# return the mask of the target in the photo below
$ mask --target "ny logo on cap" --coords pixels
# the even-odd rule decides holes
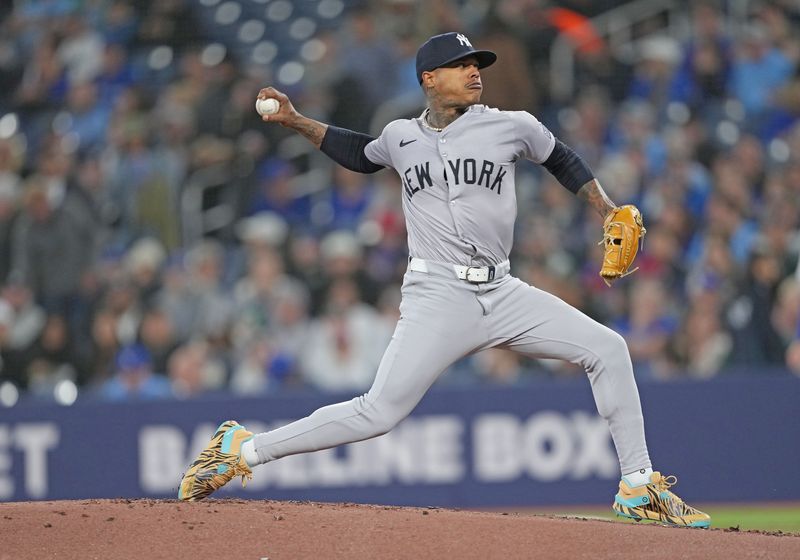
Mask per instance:
[[[457,39],[462,46],[467,46],[471,48],[472,48],[472,46],[470,42],[466,36],[460,33],[456,35]]]

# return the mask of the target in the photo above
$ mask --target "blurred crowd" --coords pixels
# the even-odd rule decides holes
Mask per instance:
[[[334,165],[289,131],[261,122],[253,108],[258,89],[271,84],[288,93],[301,112],[329,123],[375,134],[389,119],[417,115],[425,105],[413,71],[415,49],[429,34],[464,30],[477,47],[495,50],[501,59],[483,73],[486,105],[531,112],[587,160],[614,201],[639,205],[648,230],[636,273],[608,289],[599,277],[601,220],[537,165],[521,164],[518,173],[518,221],[511,269],[517,276],[560,297],[625,335],[639,379],[706,378],[728,372],[800,374],[800,6],[791,0],[763,2],[691,1],[682,27],[665,27],[662,14],[633,26],[627,55],[588,21],[619,2],[522,0],[409,2],[404,0],[287,2],[283,0],[24,0],[0,6],[0,381],[33,397],[52,398],[54,388],[70,382],[85,395],[108,399],[187,397],[221,390],[250,395],[298,388],[353,392],[368,389],[398,317],[399,287],[407,260],[399,181],[390,170],[363,177]],[[543,377],[582,375],[573,366],[492,349],[456,363],[442,383],[520,383]],[[572,44],[575,83],[569,95],[554,94],[550,53],[556,40]],[[281,58],[282,42],[249,40],[260,20],[243,21],[241,11],[255,7],[297,47],[292,60]]]

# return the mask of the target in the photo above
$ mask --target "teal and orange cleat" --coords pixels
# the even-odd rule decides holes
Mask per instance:
[[[617,515],[633,519],[637,521],[650,520],[661,522],[669,525],[708,528],[711,524],[711,519],[709,515],[686,504],[676,495],[668,489],[678,481],[675,476],[663,476],[658,472],[653,472],[650,478],[650,482],[642,486],[630,487],[623,479],[619,485],[619,491],[616,495],[612,508]]]
[[[252,472],[242,456],[241,451],[242,444],[252,438],[253,434],[234,421],[229,420],[220,425],[206,448],[202,451],[183,476],[178,493],[178,499],[186,501],[194,501],[203,499],[226,484],[237,476],[242,476],[242,485],[246,486],[246,481],[252,478]]]

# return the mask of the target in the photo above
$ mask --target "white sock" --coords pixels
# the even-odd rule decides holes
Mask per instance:
[[[254,443],[254,439],[252,438],[243,443],[241,449],[241,454],[245,461],[249,467],[253,467],[261,463],[255,449]]]
[[[622,480],[630,487],[635,487],[644,485],[650,482],[650,476],[653,472],[652,468],[648,467],[623,475]]]

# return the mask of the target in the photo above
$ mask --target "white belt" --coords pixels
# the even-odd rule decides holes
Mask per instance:
[[[432,269],[452,270],[456,278],[467,281],[471,283],[486,283],[502,277],[506,275],[510,272],[510,264],[508,260],[496,265],[488,266],[470,266],[440,263],[426,260],[414,257],[410,259],[408,269],[416,272],[431,273],[436,272]]]

